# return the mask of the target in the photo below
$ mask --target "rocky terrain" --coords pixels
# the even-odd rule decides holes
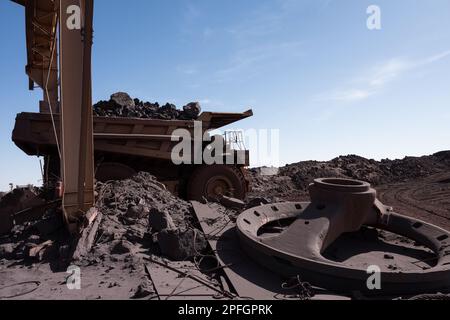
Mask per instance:
[[[327,162],[309,161],[292,164],[279,169],[278,174],[271,176],[261,175],[262,169],[253,169],[250,173],[252,180],[252,190],[250,197],[265,197],[272,201],[300,201],[308,199],[307,189],[309,184],[316,178],[334,177],[355,179],[369,182],[378,190],[380,199],[388,205],[392,206],[400,213],[428,221],[450,230],[450,151],[443,151],[430,156],[416,157],[409,157],[398,160],[388,160],[376,161],[353,155],[339,157]]]
[[[172,261],[194,261],[207,247],[205,236],[197,227],[191,204],[174,196],[149,173],[140,173],[131,179],[103,184],[97,184],[98,201],[97,205],[100,214],[97,218],[98,226],[92,250],[77,258],[78,262],[70,261],[75,247],[74,242],[68,242],[69,236],[66,231],[59,210],[51,209],[41,220],[16,226],[11,234],[0,238],[0,287],[21,276],[28,282],[29,277],[37,277],[40,283],[47,281],[57,281],[56,291],[45,292],[45,296],[40,293],[39,298],[57,299],[59,294],[64,293],[64,298],[104,298],[111,299],[148,298],[154,291],[145,268],[144,258],[153,256]],[[70,264],[79,266],[88,276],[83,278],[91,287],[87,296],[75,291],[68,292],[64,284],[65,272]]]
[[[398,183],[426,177],[438,173],[445,172],[450,170],[450,151],[443,151],[430,156],[418,157],[409,157],[399,160],[390,160],[388,159],[380,161],[370,160],[356,155],[342,156],[326,162],[308,161],[293,164],[280,168],[278,173],[274,178],[275,180],[274,185],[279,184],[275,181],[281,177],[289,177],[293,184],[287,187],[302,190],[307,190],[309,184],[316,178],[334,177],[354,179],[370,182],[372,185],[377,186],[390,183]],[[256,169],[252,171],[255,175],[258,183],[260,169]]]
[[[182,274],[196,275],[209,290],[220,292],[225,289],[220,283],[220,272],[206,273],[199,264],[206,261],[215,267],[214,254],[208,246],[208,236],[203,233],[190,203],[174,196],[149,173],[138,173],[133,179],[96,184],[99,213],[96,220],[97,227],[92,248],[75,261],[71,260],[75,244],[70,241],[57,206],[47,208],[43,218],[34,222],[16,225],[10,234],[0,237],[0,298],[35,299],[162,299],[155,292],[155,286],[150,275],[161,275],[157,280],[169,278],[167,285],[167,295],[172,296],[173,285],[184,281]],[[327,162],[310,161],[289,165],[280,169],[277,175],[261,175],[267,170],[257,169],[250,170],[252,190],[245,204],[247,208],[264,203],[287,201],[308,201],[307,186],[317,177],[337,177],[357,179],[371,182],[379,192],[380,199],[386,204],[394,207],[399,213],[419,218],[450,230],[450,151],[423,157],[377,161],[365,159],[357,156],[343,156]],[[83,291],[67,290],[67,269],[70,264],[80,267],[83,273]],[[233,211],[217,204],[221,213],[233,221],[242,209]],[[173,269],[158,269],[154,262],[149,269],[149,258]],[[172,270],[181,270],[181,276]],[[198,286],[198,279],[191,286]]]

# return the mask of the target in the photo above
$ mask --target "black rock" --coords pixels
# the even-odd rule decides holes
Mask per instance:
[[[116,255],[122,255],[127,254],[132,252],[134,248],[132,244],[129,242],[124,240],[122,241],[118,241],[112,245],[111,254]]]
[[[192,102],[183,107],[183,110],[182,117],[188,119],[197,119],[200,114],[202,110],[200,104],[197,102]]]
[[[4,258],[7,259],[11,258],[13,255],[15,249],[13,244],[9,243],[5,244],[0,245],[0,259]]]
[[[184,231],[178,230],[167,230],[167,229],[157,234],[158,243],[162,254],[175,261],[186,261],[196,256],[207,247],[207,243],[205,237],[200,231],[192,229]]]
[[[154,231],[159,232],[163,230],[167,229],[171,230],[176,228],[173,221],[169,213],[165,210],[159,210],[155,208],[150,209],[149,218],[149,225],[152,229]]]
[[[155,294],[155,291],[153,285],[150,281],[146,280],[144,282],[139,285],[131,299],[141,299],[146,298]]]
[[[264,198],[260,197],[262,198],[253,198],[248,201],[246,205],[246,209],[249,209],[263,205],[269,204],[272,202],[268,199]]]
[[[100,101],[93,106],[94,111],[94,115],[102,117],[112,117],[135,118],[171,120],[196,120],[201,112],[200,104],[196,102],[190,103],[184,107],[182,111],[177,109],[177,107],[173,104],[167,103],[161,107],[158,103],[145,102],[138,99],[132,99],[127,93],[119,92],[112,95],[109,101]]]
[[[111,96],[111,101],[115,102],[118,105],[122,107],[129,108],[134,108],[135,106],[135,102],[127,93],[121,92],[119,92],[112,95]]]

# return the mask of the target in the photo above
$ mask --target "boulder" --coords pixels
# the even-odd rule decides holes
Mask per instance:
[[[154,208],[150,210],[149,217],[149,225],[152,229],[154,231],[159,232],[166,229],[171,230],[177,229],[176,228],[174,222],[170,215],[166,210],[162,210],[162,211],[155,208]]]
[[[118,105],[125,108],[129,108],[130,109],[135,107],[135,101],[126,93],[122,92],[118,92],[111,95],[111,101],[113,101]]]
[[[148,207],[144,205],[139,205],[137,206],[130,206],[126,214],[126,215],[128,218],[137,219],[144,217],[150,213],[150,211]]]
[[[14,245],[10,243],[6,243],[8,244],[1,244],[0,247],[0,259],[4,259],[3,258],[7,259],[12,257],[15,249]]]
[[[157,234],[158,244],[162,254],[175,261],[186,261],[196,256],[207,247],[207,243],[205,237],[199,230],[191,229],[183,231],[178,229],[172,230],[167,229]]]
[[[136,249],[133,245],[133,244],[128,241],[124,240],[119,240],[121,241],[116,241],[112,243],[111,248],[111,254],[114,255],[122,255],[131,253],[135,253]]]
[[[183,117],[187,118],[188,119],[197,119],[200,114],[202,110],[200,104],[197,102],[192,102],[183,107]]]
[[[130,298],[133,299],[140,299],[147,298],[147,297],[155,295],[155,291],[153,285],[154,284],[147,279],[145,279],[137,288],[134,293],[134,295]]]

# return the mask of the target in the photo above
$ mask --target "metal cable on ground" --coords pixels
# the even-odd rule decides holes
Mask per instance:
[[[16,294],[9,296],[0,296],[0,300],[17,298],[18,297],[24,296],[31,293],[35,291],[40,287],[41,283],[40,281],[28,281],[26,282],[22,282],[6,286],[0,288],[0,291],[6,289],[14,287],[23,285],[32,284],[36,285],[35,288]]]
[[[170,299],[175,295],[177,296],[176,292],[178,289],[185,281],[188,277],[188,276],[187,272],[186,274],[182,279],[180,282],[172,291],[165,299],[166,301]]]
[[[291,279],[286,282],[282,283],[281,288],[284,290],[298,290],[298,294],[296,296],[301,300],[309,300],[313,297],[315,296],[312,286],[308,283],[301,280],[300,276],[298,276]],[[278,294],[274,296],[275,299],[279,299],[282,295]],[[287,295],[283,295],[285,299],[289,297]]]
[[[197,234],[198,230],[194,228],[194,247],[193,247],[195,252],[194,263],[197,270],[201,272],[206,274],[211,273],[215,271],[218,271],[223,270],[232,266],[232,264],[224,265],[222,266],[219,260],[216,255],[210,254],[206,255],[199,252],[196,247],[197,239]],[[213,269],[203,270],[201,268],[201,263],[207,258],[211,258],[215,260],[216,262],[216,267],[212,268]],[[211,252],[215,253],[218,251],[213,251]],[[196,259],[200,258],[198,261]]]
[[[235,299],[236,297],[235,295],[229,292],[222,289],[222,290],[219,289],[212,284],[196,276],[176,269],[164,263],[158,261],[151,258],[144,258],[144,260],[151,262],[166,268],[180,275],[185,276],[199,283],[220,294],[227,298],[231,299]]]
[[[442,294],[422,294],[424,295],[419,295],[408,299],[406,300],[417,301],[430,301],[434,300],[445,301],[450,301],[450,295]]]

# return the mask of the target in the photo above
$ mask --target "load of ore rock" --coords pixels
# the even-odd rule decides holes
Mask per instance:
[[[201,112],[201,105],[197,102],[192,102],[184,106],[182,110],[177,109],[175,105],[168,103],[162,106],[157,103],[144,102],[138,99],[132,99],[127,93],[119,92],[112,95],[109,101],[100,101],[93,106],[95,116],[106,117],[133,118],[151,119],[170,120],[197,120]]]

